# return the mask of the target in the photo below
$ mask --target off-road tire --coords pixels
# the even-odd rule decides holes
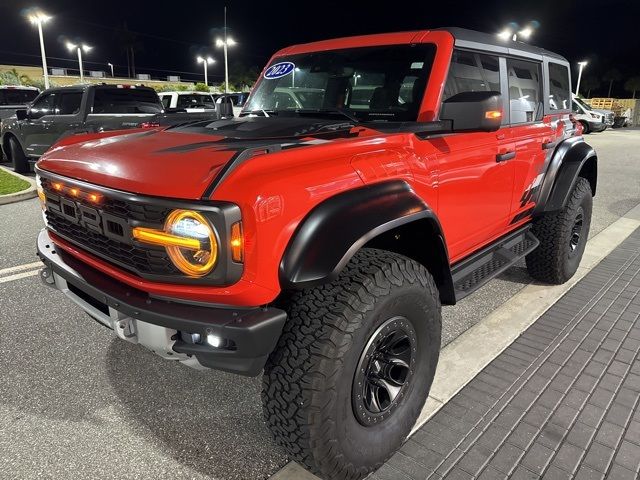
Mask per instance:
[[[11,160],[13,164],[14,170],[17,173],[23,174],[24,173],[29,173],[30,169],[29,163],[27,158],[22,149],[17,139],[12,136],[9,140],[9,145]]]
[[[423,266],[401,255],[381,250],[363,249],[354,256],[336,280],[328,284],[297,292],[287,301],[288,318],[276,348],[268,360],[264,370],[262,399],[265,420],[278,444],[284,447],[291,457],[322,478],[334,480],[359,479],[381,466],[402,443],[414,425],[430,390],[439,357],[441,330],[441,308],[438,292],[432,277]],[[396,315],[408,319],[415,330],[416,345],[414,366],[404,394],[388,417],[373,425],[365,426],[356,419],[354,399],[358,392],[356,371],[375,334]]]
[[[534,278],[545,283],[556,284],[561,284],[567,281],[575,274],[585,249],[590,226],[592,207],[592,193],[588,179],[579,177],[566,205],[563,209],[556,212],[549,212],[533,222],[532,232],[540,241],[539,247],[526,256],[526,263],[529,274]],[[571,246],[571,240],[578,215],[582,215],[582,226],[577,245],[574,250]]]

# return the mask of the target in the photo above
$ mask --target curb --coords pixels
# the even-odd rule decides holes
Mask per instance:
[[[35,180],[29,177],[24,176],[14,172],[8,168],[0,166],[0,169],[29,183],[30,187],[24,190],[17,192],[0,196],[0,205],[8,204],[36,197],[37,196],[36,185]]]

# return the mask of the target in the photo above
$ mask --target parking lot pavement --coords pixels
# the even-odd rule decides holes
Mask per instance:
[[[637,230],[579,282],[425,424],[405,444],[380,470],[371,476],[370,480],[448,479],[477,478],[481,479],[518,478],[637,479],[640,468],[640,284],[640,229]]]
[[[141,348],[116,340],[109,331],[96,324],[61,295],[44,287],[35,276],[35,238],[43,223],[36,199],[0,207],[0,368],[5,374],[0,385],[0,478],[67,477],[71,474],[79,478],[156,478],[161,475],[182,478],[255,479],[268,477],[287,462],[285,454],[273,444],[262,422],[259,396],[260,378],[250,379],[214,372],[199,372],[161,360]],[[592,234],[603,229],[640,202],[640,150],[640,131],[621,130],[589,135],[587,139],[599,152],[599,184],[594,206]],[[455,306],[443,309],[443,342],[448,343],[477,322],[531,281],[521,265],[510,270]],[[26,265],[26,270],[3,272],[7,268]]]

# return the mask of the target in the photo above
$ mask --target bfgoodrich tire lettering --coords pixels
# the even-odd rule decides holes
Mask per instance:
[[[376,469],[399,447],[414,425],[429,392],[439,356],[441,328],[441,310],[438,292],[431,276],[423,266],[403,256],[379,250],[363,249],[352,259],[334,282],[295,293],[289,301],[287,323],[277,346],[267,362],[263,379],[263,402],[265,419],[279,445],[284,446],[292,457],[325,479],[359,479]],[[352,396],[356,371],[371,340],[390,319],[406,319],[403,329],[414,336],[416,344],[412,374],[401,398],[388,417],[370,425],[357,420]]]
[[[592,208],[592,194],[589,182],[584,178],[579,178],[565,207],[561,211],[548,213],[535,221],[531,230],[540,241],[540,246],[526,257],[527,269],[532,277],[543,282],[555,284],[561,284],[567,281],[575,274],[584,252],[590,227]]]

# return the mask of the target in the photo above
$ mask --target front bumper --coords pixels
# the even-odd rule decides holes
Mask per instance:
[[[178,361],[195,368],[211,368],[254,377],[262,370],[268,356],[275,347],[286,319],[286,312],[275,308],[235,308],[211,304],[174,302],[152,297],[145,292],[130,287],[88,266],[54,245],[45,228],[38,235],[37,245],[38,255],[45,265],[40,277],[45,284],[61,291],[96,320],[110,328],[123,340],[141,344],[164,358]],[[205,343],[192,343],[184,338],[196,338],[195,334],[204,340],[210,335],[221,339],[224,346],[217,348]]]
[[[605,123],[597,121],[593,121],[593,122],[590,121],[588,122],[590,130],[594,132],[601,132],[605,130],[606,130],[607,126]]]

